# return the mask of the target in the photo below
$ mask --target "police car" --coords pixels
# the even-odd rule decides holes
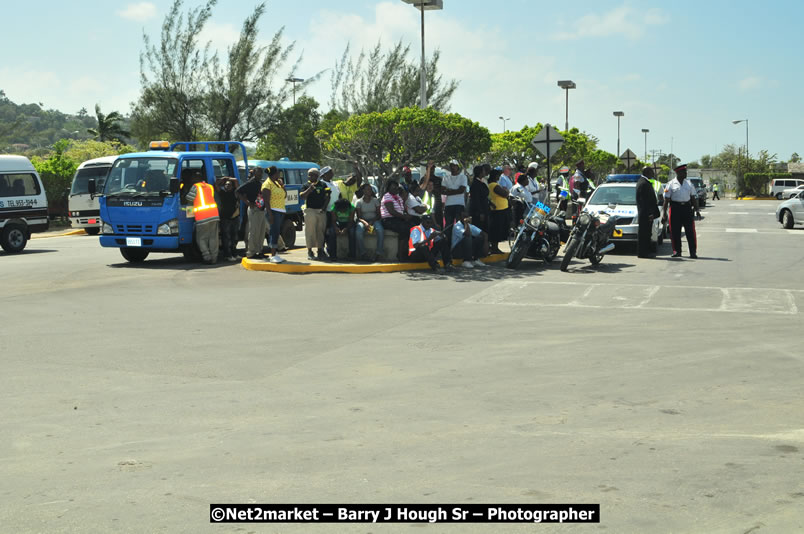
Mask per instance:
[[[612,241],[628,241],[636,243],[638,236],[638,227],[636,197],[636,182],[621,181],[619,182],[607,182],[598,186],[586,203],[585,211],[594,212],[603,212],[618,216],[617,224],[612,236]],[[654,219],[652,234],[652,243],[651,248],[655,250],[663,241],[666,236],[666,225],[662,224],[661,217]]]

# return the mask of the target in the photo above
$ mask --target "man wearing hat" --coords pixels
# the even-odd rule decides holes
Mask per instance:
[[[536,161],[529,163],[526,173],[528,180],[526,188],[533,198],[540,201],[542,200],[541,189],[539,184],[537,175],[539,166]]]
[[[324,249],[324,237],[326,225],[326,211],[331,193],[330,189],[319,177],[319,170],[311,167],[308,171],[308,182],[300,194],[300,199],[305,200],[304,218],[305,226],[305,238],[308,249],[308,260],[317,259],[313,254],[313,248],[318,248],[318,260],[323,261],[327,259]]]
[[[677,177],[667,183],[664,192],[665,199],[662,219],[665,223],[668,219],[668,207],[669,209],[669,223],[673,252],[672,257],[681,257],[681,230],[683,226],[687,239],[691,258],[697,258],[697,238],[693,216],[693,208],[696,217],[700,218],[700,212],[697,200],[697,193],[693,184],[686,180],[687,172],[687,165],[680,165],[674,169]]]
[[[588,185],[588,181],[585,174],[585,164],[584,160],[580,160],[575,164],[576,168],[576,171],[570,179],[569,188],[574,201],[578,198],[587,198]]]

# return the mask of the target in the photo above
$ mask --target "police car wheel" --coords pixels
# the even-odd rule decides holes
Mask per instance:
[[[19,253],[25,248],[28,239],[28,235],[25,227],[18,224],[9,224],[4,228],[0,237],[0,245],[7,253]]]
[[[792,215],[789,210],[785,209],[782,214],[782,223],[785,229],[792,229],[794,225],[794,220]]]

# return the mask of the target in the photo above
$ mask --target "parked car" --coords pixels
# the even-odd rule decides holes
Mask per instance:
[[[707,194],[707,190],[702,178],[698,177],[690,177],[686,178],[695,186],[697,192],[698,204],[700,208],[706,207]]]
[[[790,229],[797,225],[804,225],[804,191],[800,191],[798,195],[783,202],[776,208],[776,220],[782,224],[785,229]]]
[[[592,194],[588,200],[584,209],[591,212],[603,212],[618,216],[617,224],[612,236],[612,241],[627,241],[636,243],[638,238],[638,227],[636,199],[636,182],[614,182],[601,184]],[[655,251],[662,243],[667,234],[667,226],[661,222],[661,216],[654,220],[651,249]]]
[[[795,188],[788,189],[782,190],[782,199],[789,199],[795,197],[804,190],[804,183]]]
[[[780,200],[784,199],[783,194],[784,190],[794,188],[796,188],[801,185],[804,185],[804,180],[800,179],[793,179],[790,178],[786,179],[774,179],[771,183],[771,195],[775,197]]]

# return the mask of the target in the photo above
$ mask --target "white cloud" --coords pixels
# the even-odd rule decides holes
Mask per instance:
[[[127,5],[125,9],[117,12],[118,15],[123,18],[135,21],[142,22],[146,21],[156,16],[157,10],[155,4],[148,2],[141,2]]]
[[[763,79],[755,76],[751,76],[743,79],[739,82],[739,88],[743,91],[748,91],[762,87]]]
[[[554,33],[549,37],[555,40],[566,40],[595,37],[623,36],[633,40],[641,39],[646,33],[645,26],[665,25],[669,20],[669,16],[660,9],[656,8],[645,11],[639,11],[627,5],[623,5],[602,14],[592,13],[583,16],[571,27],[583,29],[581,30],[576,29]]]
[[[197,42],[202,50],[208,41],[213,52],[218,51],[220,55],[224,55],[228,47],[236,43],[240,36],[240,30],[231,24],[221,24],[211,20],[205,24],[203,30],[197,35]]]

